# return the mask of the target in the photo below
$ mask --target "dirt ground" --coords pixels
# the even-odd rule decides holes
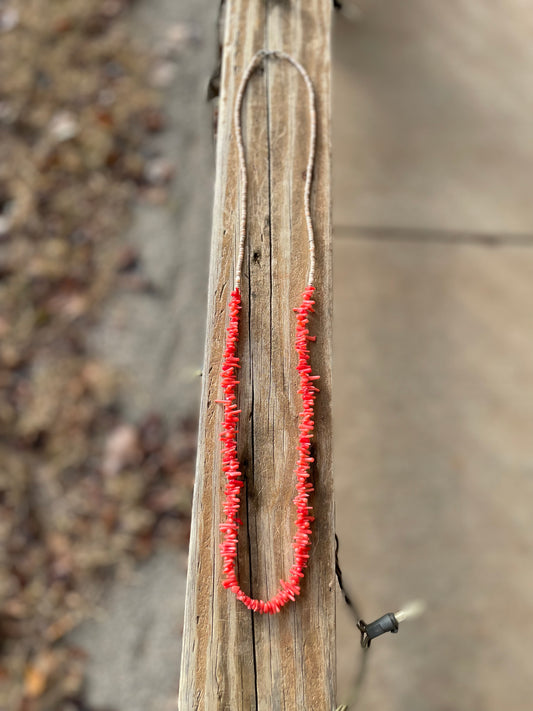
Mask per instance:
[[[195,269],[196,281],[188,290],[183,272],[205,260],[208,230],[197,221],[198,237],[191,252],[182,235],[191,236],[188,181],[176,177],[195,156],[211,176],[209,109],[205,101],[208,51],[195,79],[187,69],[206,42],[193,19],[166,3],[166,23],[151,33],[145,4],[118,0],[67,1],[53,4],[36,0],[0,4],[0,68],[3,78],[0,94],[0,447],[2,458],[0,481],[1,554],[0,561],[0,708],[12,711],[66,711],[76,708],[123,708],[124,698],[93,700],[90,668],[97,652],[84,637],[84,619],[106,616],[106,599],[115,600],[137,566],[159,551],[176,577],[183,576],[179,563],[187,544],[196,437],[195,402],[203,336],[201,325],[191,332],[180,308],[193,318],[196,303],[205,302],[201,268]],[[133,373],[119,358],[127,332],[140,336],[143,310],[151,320],[152,332],[143,332],[144,351],[129,343],[138,356]],[[171,665],[165,697],[173,696],[179,647],[175,614]],[[174,384],[166,389],[167,401],[141,378],[156,371]],[[174,108],[186,98],[200,108],[205,122],[197,126],[195,114]],[[170,338],[156,354],[150,351],[162,329]],[[165,372],[163,357],[172,366],[177,338],[180,356],[173,372]],[[195,150],[195,131],[206,136],[203,153]],[[106,338],[107,313],[113,324],[115,343]],[[129,303],[131,311],[117,313],[116,304]],[[146,230],[156,234],[146,250]],[[209,202],[210,179],[203,188]],[[155,576],[164,587],[164,574]]]

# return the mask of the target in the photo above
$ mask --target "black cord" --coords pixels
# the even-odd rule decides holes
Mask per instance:
[[[335,571],[341,593],[345,602],[351,613],[355,621],[357,629],[362,633],[362,626],[364,623],[361,618],[360,612],[358,607],[347,590],[344,582],[342,570],[339,561],[339,549],[340,545],[338,536],[335,533]],[[350,702],[351,709],[357,701],[366,673],[368,652],[368,646],[365,646],[362,651],[359,665],[353,685]],[[337,711],[344,711],[348,709],[348,705],[342,705],[337,708]]]
[[[342,571],[339,562],[339,549],[340,545],[338,535],[335,533],[335,571],[339,586],[345,602],[353,616],[357,625],[359,625],[361,618],[358,606],[354,602],[348,592],[344,584]]]

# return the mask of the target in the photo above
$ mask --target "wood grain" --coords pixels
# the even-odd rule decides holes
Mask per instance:
[[[196,480],[194,497],[179,698],[180,711],[226,709],[233,711],[331,710],[335,703],[335,603],[333,494],[331,464],[331,276],[330,199],[330,0],[269,1],[233,0],[226,9],[219,118],[207,333]],[[219,435],[223,409],[213,401],[220,397],[220,372],[227,318],[227,303],[232,289],[238,244],[238,165],[232,122],[234,99],[242,73],[254,53],[260,48],[281,49],[297,58],[310,74],[317,96],[318,130],[312,204],[317,254],[317,307],[310,325],[318,340],[312,347],[313,370],[321,375],[316,409],[314,491],[312,502],[315,517],[311,558],[300,597],[274,616],[252,614],[223,587],[219,549],[224,481],[221,470]],[[309,124],[306,89],[301,77],[288,63],[271,60],[250,80],[243,107],[243,130],[249,179],[247,244],[244,259],[242,285],[243,306],[239,347],[242,366],[239,390],[240,417],[239,452],[245,481],[241,517],[244,523],[239,534],[239,577],[242,588],[255,597],[270,598],[291,566],[294,525],[295,468],[301,398],[297,393],[294,307],[299,304],[306,281],[308,254],[303,202]]]

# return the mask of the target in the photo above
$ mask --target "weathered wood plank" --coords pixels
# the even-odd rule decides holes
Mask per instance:
[[[335,689],[334,578],[334,533],[331,464],[331,264],[330,223],[330,0],[269,1],[233,0],[227,6],[218,129],[217,160],[206,348],[197,469],[193,510],[179,700],[180,710],[219,709],[268,711],[297,709],[330,710],[334,704]],[[300,598],[273,616],[252,614],[221,586],[220,525],[224,481],[221,471],[219,434],[223,410],[213,401],[220,397],[220,375],[229,294],[232,288],[238,241],[238,166],[232,122],[234,99],[244,68],[259,48],[281,49],[297,58],[310,74],[317,95],[318,131],[312,206],[317,255],[317,305],[310,329],[319,336],[312,348],[313,370],[321,375],[316,408],[314,491],[312,499],[315,517],[311,558]],[[243,128],[249,180],[247,242],[243,266],[239,406],[242,410],[239,437],[240,462],[246,479],[241,516],[244,522],[239,535],[239,577],[244,590],[264,599],[271,597],[291,566],[294,525],[295,466],[300,400],[296,370],[294,306],[298,305],[307,279],[308,257],[303,202],[309,123],[306,88],[296,70],[287,63],[272,60],[250,80],[243,107]]]

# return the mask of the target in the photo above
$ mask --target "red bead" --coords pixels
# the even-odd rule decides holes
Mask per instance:
[[[315,302],[311,297],[315,288],[309,284],[304,291],[301,305],[293,310],[297,313],[296,338],[295,343],[298,356],[297,371],[300,375],[300,388],[297,392],[302,396],[303,410],[300,414],[298,456],[295,470],[297,495],[294,500],[297,511],[296,522],[296,532],[293,537],[294,563],[291,568],[289,581],[280,581],[280,588],[270,600],[266,601],[251,598],[243,592],[237,581],[236,568],[238,526],[243,523],[237,518],[240,502],[239,495],[244,483],[240,478],[241,474],[237,454],[237,426],[241,410],[236,410],[235,391],[239,382],[236,378],[236,369],[240,367],[237,349],[239,330],[239,312],[241,308],[240,290],[236,289],[232,292],[229,306],[230,320],[227,330],[227,337],[223,360],[221,383],[225,398],[215,401],[224,405],[224,417],[220,439],[223,443],[222,456],[222,468],[227,478],[223,508],[227,519],[219,526],[223,537],[220,549],[223,560],[224,588],[229,588],[250,610],[261,613],[275,614],[290,600],[294,601],[300,590],[299,580],[303,578],[309,557],[311,524],[314,518],[310,513],[312,509],[307,500],[314,487],[309,481],[309,468],[314,459],[310,454],[310,444],[314,426],[314,399],[318,388],[312,383],[320,377],[313,374],[309,361],[308,343],[316,340],[316,336],[309,336],[308,317],[313,310],[312,306]]]

